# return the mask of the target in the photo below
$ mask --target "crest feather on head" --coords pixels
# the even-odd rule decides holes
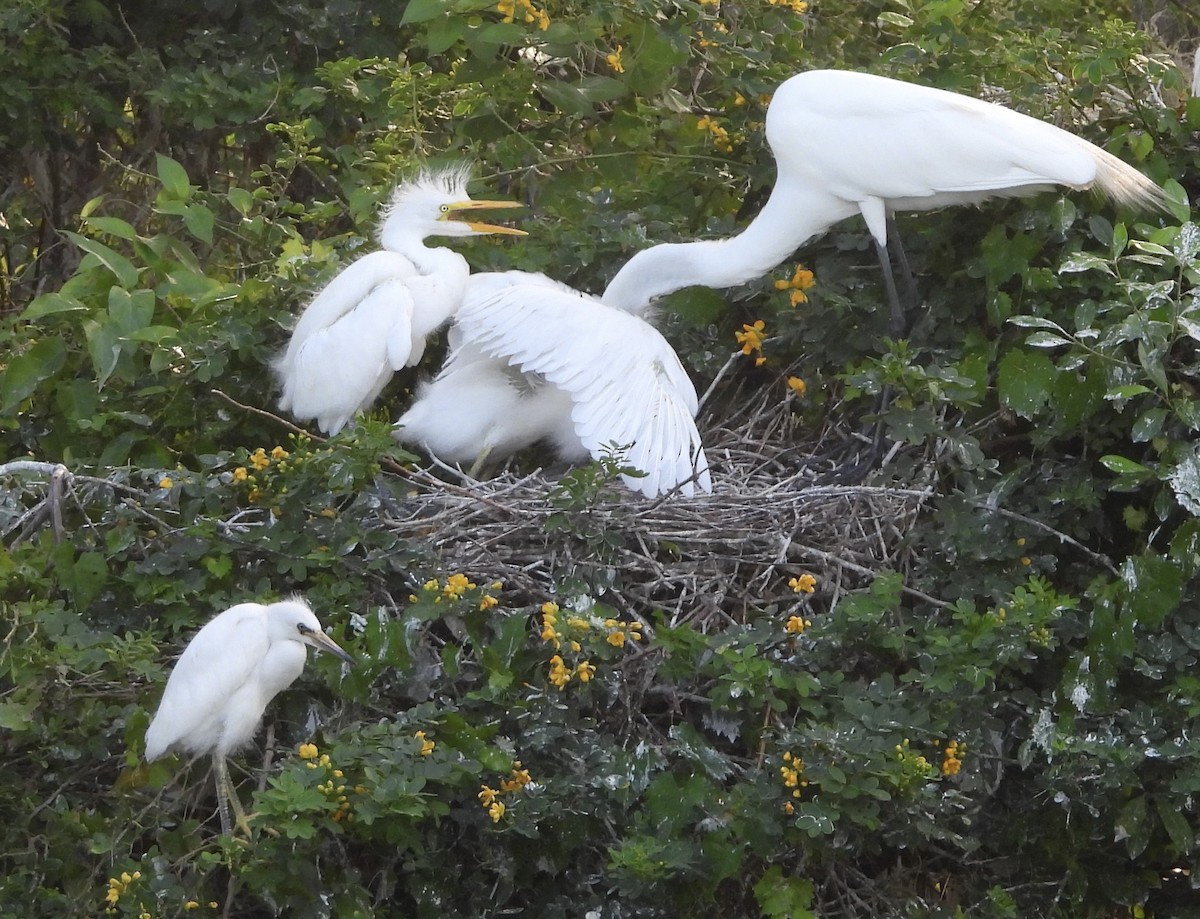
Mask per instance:
[[[472,175],[472,164],[459,164],[461,165],[433,168],[423,168],[412,177],[404,180],[393,190],[388,201],[381,210],[380,222],[385,222],[396,212],[415,199],[427,196],[444,196],[451,200],[463,200],[467,198],[467,187]]]

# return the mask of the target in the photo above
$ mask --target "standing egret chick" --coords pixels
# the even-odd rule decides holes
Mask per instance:
[[[605,290],[604,302],[622,307],[693,285],[720,288],[738,285],[763,276],[810,239],[853,216],[861,214],[875,242],[892,311],[892,333],[899,338],[906,328],[888,253],[888,223],[893,212],[922,211],[998,197],[1022,196],[1057,187],[1097,190],[1121,205],[1168,210],[1171,200],[1165,191],[1141,172],[1102,149],[1058,127],[995,104],[943,90],[859,72],[820,69],[795,75],[779,85],[768,106],[764,131],[777,165],[777,181],[765,206],[742,233],[726,239],[658,245],[633,255]]]
[[[425,240],[432,236],[461,237],[495,234],[527,236],[522,230],[474,221],[467,214],[478,209],[521,207],[517,202],[471,200],[466,193],[467,168],[428,171],[397,187],[383,211],[379,237],[381,249],[357,259],[329,282],[303,311],[284,353],[273,364],[281,386],[280,407],[299,420],[315,419],[322,432],[335,435],[355,413],[371,404],[397,370],[416,364],[424,352],[427,337],[446,322],[460,304],[470,271],[466,258],[448,248],[427,246]]]
[[[145,734],[145,760],[154,761],[173,749],[195,755],[211,751],[214,762],[218,802],[223,831],[230,835],[233,826],[228,809],[232,803],[239,826],[248,833],[247,821],[228,774],[227,755],[251,741],[269,701],[301,675],[309,647],[328,652],[351,664],[354,659],[323,632],[320,622],[303,600],[291,599],[270,604],[242,603],[223,611],[202,627],[184,650],[169,677],[158,709]]]

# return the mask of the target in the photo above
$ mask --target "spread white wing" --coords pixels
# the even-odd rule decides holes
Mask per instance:
[[[472,287],[456,316],[457,336],[479,352],[540,376],[571,397],[573,430],[584,448],[596,459],[613,447],[628,448],[624,462],[647,475],[624,478],[629,487],[651,497],[679,488],[686,495],[712,490],[708,467],[694,419],[698,404],[695,389],[672,348],[657,330],[643,320],[562,285],[534,276],[532,283],[501,283]]]

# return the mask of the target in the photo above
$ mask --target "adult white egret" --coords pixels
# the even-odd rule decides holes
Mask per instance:
[[[850,216],[862,215],[874,240],[891,302],[894,334],[903,332],[904,321],[890,265],[887,223],[892,212],[928,210],[1001,196],[1023,196],[1062,185],[1074,189],[1096,188],[1120,205],[1167,210],[1171,202],[1165,191],[1136,169],[1098,147],[1062,129],[998,105],[947,91],[859,72],[820,69],[795,75],[780,85],[770,101],[765,120],[766,138],[777,164],[777,180],[765,206],[742,233],[726,239],[659,245],[634,254],[605,291],[605,302],[619,303],[660,296],[690,285],[727,288],[763,276],[810,239]]]
[[[471,200],[465,191],[470,171],[463,167],[424,172],[397,188],[383,211],[379,237],[381,248],[354,261],[317,294],[298,320],[287,347],[274,366],[281,385],[280,407],[300,420],[315,419],[321,431],[334,435],[357,411],[371,404],[396,371],[419,362],[429,334],[445,323],[459,305],[470,270],[464,257],[448,248],[427,246],[425,240],[432,236],[459,237],[493,234],[526,235],[522,230],[475,221],[466,216],[474,210],[522,206],[516,202]]]
[[[194,755],[212,752],[221,824],[226,835],[233,830],[228,807],[232,804],[239,826],[246,830],[247,821],[229,777],[226,759],[229,753],[248,743],[256,731],[269,701],[301,675],[309,647],[328,652],[351,664],[354,659],[325,634],[316,616],[302,600],[295,598],[270,604],[242,603],[223,611],[204,625],[190,641],[170,674],[160,705],[145,734],[145,759],[150,762],[175,749]]]
[[[395,436],[403,442],[420,444],[443,459],[460,462],[509,455],[542,439],[549,442],[561,459],[571,462],[600,457],[611,448],[625,448],[622,461],[645,475],[622,475],[625,485],[651,498],[677,488],[684,495],[711,491],[710,474],[694,419],[698,407],[695,389],[671,346],[654,327],[633,312],[618,309],[543,276],[524,272],[474,274],[453,323],[451,352],[442,371],[433,381],[422,386],[409,410],[397,422]]]

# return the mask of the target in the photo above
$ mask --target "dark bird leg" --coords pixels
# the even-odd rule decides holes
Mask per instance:
[[[890,309],[890,332],[893,339],[897,340],[907,337],[911,321],[918,304],[918,295],[910,264],[905,253],[894,217],[887,215],[888,242],[882,245],[876,242],[876,251],[882,271]],[[900,272],[904,295],[900,297],[892,265],[893,252]]]

